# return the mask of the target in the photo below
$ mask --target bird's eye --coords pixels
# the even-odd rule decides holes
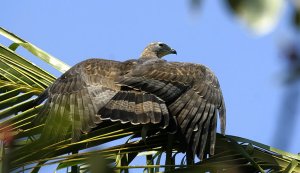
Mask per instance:
[[[159,46],[162,47],[165,45],[162,43],[160,43]]]

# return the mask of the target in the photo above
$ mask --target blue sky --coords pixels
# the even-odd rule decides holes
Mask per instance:
[[[227,10],[225,4],[217,0],[210,0],[204,1],[200,10],[197,14],[191,14],[188,1],[157,0],[147,1],[134,0],[130,1],[99,1],[95,0],[85,1],[68,0],[58,1],[37,1],[31,0],[14,2],[6,0],[2,4],[0,25],[5,28],[46,51],[70,65],[74,65],[79,62],[88,58],[105,58],[123,61],[132,58],[137,58],[143,49],[149,42],[162,41],[177,50],[178,55],[170,55],[165,58],[170,61],[191,62],[205,64],[215,72],[219,79],[225,99],[227,110],[227,134],[245,137],[269,145],[273,145],[273,138],[277,123],[284,87],[279,80],[283,71],[284,63],[279,57],[281,42],[289,36],[290,30],[288,20],[288,13],[284,14],[279,26],[271,33],[262,37],[258,37],[250,33],[246,28],[239,24],[232,14]],[[19,53],[45,68],[57,76],[61,74],[39,60],[20,48]],[[300,134],[294,134],[291,146],[283,149],[295,153],[299,152],[300,140]],[[0,37],[0,43],[9,44],[6,40]],[[295,124],[299,124],[299,118],[297,118]],[[299,132],[299,126],[294,129]]]

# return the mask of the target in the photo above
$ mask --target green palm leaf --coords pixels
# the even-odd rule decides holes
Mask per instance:
[[[14,34],[8,31],[1,27],[0,28],[0,34],[14,42],[10,47],[11,49],[15,50],[18,46],[19,45],[23,47],[30,52],[38,57],[52,66],[61,72],[66,72],[70,67],[66,64],[60,60],[47,53],[36,46],[20,38]]]

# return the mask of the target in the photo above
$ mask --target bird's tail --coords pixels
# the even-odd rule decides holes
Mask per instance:
[[[169,124],[169,113],[166,104],[156,96],[152,94],[146,93],[142,93],[138,91],[119,91],[103,108],[99,110],[98,114],[102,120],[108,119],[112,121],[120,121],[123,123],[129,122],[134,125],[143,124],[162,124],[163,128],[166,128]]]

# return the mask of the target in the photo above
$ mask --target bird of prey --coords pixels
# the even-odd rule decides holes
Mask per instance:
[[[217,116],[219,115],[221,124],[221,133],[225,134],[226,114],[224,101],[218,80],[212,71],[205,66],[200,64],[173,62],[168,62],[162,59],[165,55],[172,54],[177,54],[177,52],[166,44],[161,42],[156,42],[148,45],[141,54],[139,59],[130,60],[123,62],[101,59],[89,59],[79,63],[71,68],[60,77],[39,96],[35,101],[37,105],[47,99],[43,107],[38,116],[38,119],[45,119],[44,133],[48,135],[47,139],[62,137],[66,137],[68,133],[73,140],[77,141],[82,133],[86,133],[98,125],[103,121],[119,121],[122,123],[130,123],[133,125],[161,124],[164,129],[170,126],[171,122],[175,121],[177,133],[183,134],[188,151],[202,159],[207,140],[210,140],[210,154],[214,154],[214,149],[216,137]]]

